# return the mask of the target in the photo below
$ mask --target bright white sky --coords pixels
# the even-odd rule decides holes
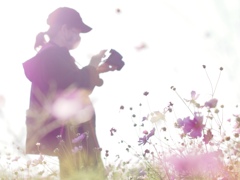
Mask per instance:
[[[68,1],[60,0],[56,1],[50,0],[33,1],[29,0],[0,1],[0,20],[1,24],[0,37],[0,94],[6,97],[6,103],[4,109],[5,121],[1,120],[1,140],[7,142],[16,141],[23,145],[25,141],[25,112],[28,106],[28,101],[30,84],[25,78],[22,67],[22,63],[33,56],[35,52],[33,48],[35,37],[39,32],[47,30],[46,19],[49,13],[58,7],[63,6],[72,7],[79,11],[85,23],[93,27],[93,31],[82,35],[82,42],[78,49],[71,52],[80,64],[86,65],[92,55],[105,48],[113,48],[121,53],[126,64],[120,72],[112,72],[103,76],[105,83],[103,87],[97,88],[92,96],[97,114],[97,129],[100,145],[106,149],[111,149],[118,143],[110,136],[109,129],[114,126],[125,138],[135,137],[132,127],[131,112],[128,114],[130,107],[138,107],[139,103],[146,104],[146,98],[142,95],[145,90],[150,92],[148,100],[152,110],[161,110],[171,101],[178,103],[179,101],[174,93],[170,90],[170,86],[174,85],[184,98],[189,98],[192,89],[206,97],[210,98],[211,88],[201,65],[205,64],[213,84],[215,84],[219,73],[219,67],[223,66],[224,70],[215,96],[220,99],[222,104],[229,104],[229,108],[234,107],[240,100],[240,90],[239,85],[240,79],[237,73],[239,69],[240,45],[240,1],[236,0],[151,0],[147,1],[141,0],[91,0],[85,1],[76,0]],[[121,105],[125,106],[127,116],[118,113]],[[135,48],[144,43],[148,47],[139,51]],[[141,112],[143,116],[150,111]],[[120,9],[121,13],[116,13],[116,9]],[[15,137],[11,138],[14,131]]]

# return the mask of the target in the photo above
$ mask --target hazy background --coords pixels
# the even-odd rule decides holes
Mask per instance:
[[[239,69],[240,45],[240,0],[234,0],[118,0],[74,0],[70,1],[60,0],[46,0],[32,1],[28,0],[0,1],[0,21],[1,25],[0,34],[0,95],[5,96],[5,103],[3,108],[4,118],[0,117],[1,145],[16,143],[23,147],[25,142],[25,112],[28,107],[30,84],[25,77],[22,68],[22,63],[36,54],[33,48],[36,34],[47,29],[46,20],[49,13],[61,6],[66,6],[74,8],[79,11],[85,23],[92,27],[93,31],[87,34],[83,34],[80,46],[71,53],[82,66],[88,64],[90,57],[103,49],[113,48],[122,54],[126,64],[122,70],[105,74],[101,77],[105,80],[103,88],[96,88],[92,96],[97,115],[97,132],[99,141],[104,150],[108,149],[116,154],[121,151],[115,138],[111,137],[109,131],[112,127],[116,128],[123,138],[131,142],[136,142],[137,138],[131,119],[132,114],[136,114],[135,121],[141,121],[142,117],[151,111],[163,109],[170,101],[174,102],[179,118],[186,112],[180,101],[169,87],[174,85],[183,98],[190,98],[190,92],[195,89],[202,97],[211,98],[211,87],[201,65],[207,65],[207,71],[214,87],[216,83],[220,67],[224,68],[216,93],[220,104],[225,104],[227,111],[231,115],[233,109],[240,99],[240,78],[238,74]],[[151,92],[147,98],[142,94],[146,91]],[[125,107],[124,111],[119,111],[121,104]],[[144,105],[139,111],[139,103]],[[133,107],[132,112],[129,107]]]

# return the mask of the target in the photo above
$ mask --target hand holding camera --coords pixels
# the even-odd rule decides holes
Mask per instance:
[[[107,50],[103,50],[97,55],[93,56],[91,60],[90,65],[95,66],[99,73],[103,73],[116,70],[120,71],[125,64],[123,60],[122,62],[122,55],[115,50],[113,49],[112,48],[109,52],[110,54],[106,59],[102,60],[106,55]]]

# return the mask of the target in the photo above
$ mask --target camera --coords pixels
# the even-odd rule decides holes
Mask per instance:
[[[110,55],[105,61],[105,63],[110,64],[108,65],[116,66],[118,71],[120,71],[125,64],[123,60],[122,62],[122,55],[115,50],[113,49],[112,49],[109,51]]]

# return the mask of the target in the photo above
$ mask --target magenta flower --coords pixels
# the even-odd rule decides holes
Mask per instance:
[[[197,98],[198,99],[200,95],[195,92],[196,91],[191,91],[191,98],[189,99],[183,99],[187,102],[188,102],[198,108],[203,108],[204,106],[205,105],[201,105],[197,102]],[[213,99],[205,103],[205,104],[206,107],[215,108],[213,107],[216,100],[217,99]],[[216,104],[215,105],[216,107]]]
[[[147,136],[147,140],[148,139],[155,134],[155,128],[153,128]]]
[[[139,142],[138,140],[139,145],[145,145],[150,137],[152,137],[155,133],[155,128],[153,128],[150,132],[149,134],[145,134],[142,138],[139,138]]]
[[[190,132],[191,132],[192,128],[194,125],[193,121],[189,118],[191,117],[186,117],[188,118],[184,118],[181,123],[182,124],[184,133],[186,134]]]
[[[183,119],[178,119],[178,124],[180,128],[181,126],[185,134],[187,134],[193,138],[201,137],[202,135],[202,129],[204,128],[203,121],[203,116],[198,116],[195,112],[193,120],[190,119],[190,117],[185,118],[182,120]]]
[[[139,145],[145,145],[147,143],[147,139],[148,140],[146,135],[141,138],[139,138],[139,142],[138,140]]]
[[[205,106],[209,108],[215,108],[218,102],[218,100],[214,98],[210,100],[206,102],[205,101]]]
[[[213,137],[213,135],[210,129],[208,129],[207,132],[207,134],[204,134],[204,136],[203,140],[205,143],[206,144],[210,143],[209,142]]]
[[[197,93],[195,91],[191,91],[191,99],[189,100],[186,99],[184,100],[193,104],[196,104],[196,101],[199,96],[199,94],[195,94]]]
[[[179,118],[177,121],[177,123],[180,128],[184,126],[184,120],[183,120]],[[189,117],[188,116],[188,118],[189,118]]]
[[[171,164],[174,168],[176,174],[183,175],[190,175],[188,174],[195,175],[202,175],[207,173],[211,173],[212,175],[216,175],[223,170],[223,164],[221,160],[221,152],[219,151],[213,151],[215,152],[206,153],[195,155],[187,155],[183,157],[178,155],[172,156],[168,158],[167,157],[167,162]]]

